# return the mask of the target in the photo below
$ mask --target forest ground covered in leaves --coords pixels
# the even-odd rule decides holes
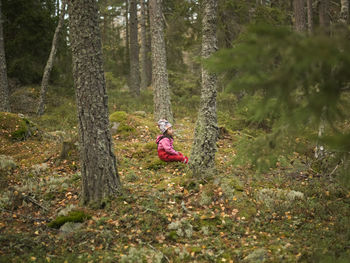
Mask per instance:
[[[118,123],[118,129],[112,133],[123,190],[111,200],[106,200],[104,209],[90,209],[79,205],[81,178],[76,140],[74,101],[68,96],[58,99],[54,86],[49,93],[50,107],[42,118],[6,113],[1,113],[0,154],[12,157],[16,165],[1,172],[0,215],[0,262],[350,262],[350,191],[337,179],[337,165],[332,166],[329,173],[321,173],[325,161],[314,162],[312,150],[303,154],[295,152],[280,158],[273,167],[259,174],[253,165],[239,165],[234,162],[238,157],[237,145],[242,141],[253,140],[256,135],[267,131],[264,125],[245,124],[243,117],[218,108],[220,136],[216,158],[217,174],[210,179],[193,179],[186,165],[181,163],[164,163],[158,159],[155,141],[158,132],[152,113],[151,92],[145,91],[137,101],[121,91],[111,90],[109,95],[110,111],[110,121]],[[189,156],[192,143],[196,117],[194,98],[184,101],[173,101],[175,116],[175,148]],[[28,98],[38,96],[39,87],[34,86],[20,89]],[[62,142],[71,143],[66,153],[62,155]],[[218,97],[221,107],[225,107],[225,97]]]

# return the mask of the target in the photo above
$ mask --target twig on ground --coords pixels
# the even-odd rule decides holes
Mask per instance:
[[[36,201],[36,200],[29,196],[25,195],[23,195],[23,198],[28,201],[38,206],[44,210],[48,212],[49,210],[49,209],[43,206]]]
[[[151,244],[147,243],[148,246],[155,251],[162,253],[164,257],[167,261],[168,262],[170,262],[169,258],[163,253],[152,246]]]
[[[337,164],[335,168],[333,170],[329,175],[330,176],[332,176],[339,166],[339,164]]]

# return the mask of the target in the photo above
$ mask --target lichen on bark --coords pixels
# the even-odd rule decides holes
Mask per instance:
[[[215,172],[215,156],[217,149],[216,142],[218,138],[217,116],[216,109],[216,101],[217,89],[216,87],[217,79],[216,75],[209,72],[204,68],[202,66],[202,86],[200,107],[194,136],[194,140],[191,152],[190,163],[190,167],[194,176],[197,177],[211,177]],[[216,27],[217,13],[217,2],[214,0],[206,0],[204,3],[203,30],[202,47],[202,58],[207,58],[213,54],[217,49]]]

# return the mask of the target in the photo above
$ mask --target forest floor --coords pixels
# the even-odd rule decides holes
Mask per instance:
[[[186,165],[181,163],[164,163],[158,160],[155,141],[157,131],[150,115],[140,117],[135,115],[126,118],[127,128],[113,136],[120,178],[123,184],[123,191],[109,201],[104,209],[90,209],[79,205],[81,176],[77,154],[72,152],[65,160],[59,160],[62,142],[56,139],[31,137],[21,141],[13,141],[0,134],[0,154],[13,157],[18,167],[2,175],[0,202],[0,262],[350,262],[350,192],[337,183],[333,176],[320,176],[303,164],[301,156],[297,166],[279,167],[265,174],[257,175],[251,167],[234,166],[232,162],[235,156],[235,144],[243,134],[226,130],[218,142],[217,165],[218,173],[210,179],[192,179]],[[174,127],[176,134],[174,148],[189,156],[193,137],[194,119],[178,119]],[[61,214],[71,211],[84,211],[81,223],[66,224],[59,229],[47,225]]]

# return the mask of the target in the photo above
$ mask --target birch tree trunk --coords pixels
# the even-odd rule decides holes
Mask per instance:
[[[341,7],[340,18],[340,22],[347,24],[349,20],[349,0],[341,0]]]
[[[52,43],[51,51],[46,65],[44,71],[41,86],[40,98],[38,107],[37,111],[37,115],[41,116],[44,113],[46,101],[46,95],[51,72],[52,70],[55,57],[57,49],[57,45],[59,34],[61,30],[64,20],[66,4],[66,0],[63,0],[62,3],[61,12],[60,12],[58,24],[55,31]]]
[[[130,0],[130,55],[130,90],[134,95],[139,96],[140,94],[140,80],[139,61],[139,57],[138,34],[138,28],[137,9],[137,5],[136,0]]]
[[[141,8],[141,17],[140,21],[141,29],[141,89],[146,89],[151,83],[151,78],[149,78],[149,74],[148,73],[149,71],[147,67],[151,66],[148,62],[149,58],[148,52],[149,52],[148,48],[147,37],[146,18],[147,20],[146,9],[146,5],[145,0],[141,0],[140,2]]]
[[[4,39],[2,23],[2,5],[1,0],[0,1],[0,111],[6,112],[10,112],[9,94],[8,87],[7,70],[6,65],[6,61],[4,43]]]
[[[310,0],[307,0],[307,10],[308,26],[308,32],[311,34],[313,31],[313,13],[312,2],[314,1]]]
[[[104,203],[105,198],[109,197],[119,190],[121,186],[117,170],[116,158],[113,151],[113,147],[109,128],[107,96],[103,67],[102,49],[98,15],[98,8],[95,0],[75,0],[69,2],[69,21],[73,62],[73,74],[75,85],[80,137],[82,185],[82,203],[101,207]]]
[[[164,36],[164,23],[162,13],[162,0],[150,0],[149,7],[150,5],[150,13],[151,33],[152,39],[151,43],[152,49],[152,83],[154,90],[154,115],[156,122],[160,119],[166,119],[171,122],[173,122],[173,116],[171,108],[170,95],[168,77],[166,59],[166,54]]]
[[[294,0],[293,4],[295,21],[295,30],[298,32],[305,32],[306,30],[306,21],[305,4],[305,0]]]
[[[217,84],[217,78],[215,74],[210,74],[202,65],[202,85],[200,107],[194,136],[194,140],[191,152],[190,167],[195,177],[208,177],[214,174],[215,170],[215,156],[217,149],[216,144],[218,137],[217,117],[216,108]],[[217,22],[217,0],[204,0],[204,14],[202,22],[202,57],[203,59],[207,58],[217,50],[217,40],[216,36]]]

